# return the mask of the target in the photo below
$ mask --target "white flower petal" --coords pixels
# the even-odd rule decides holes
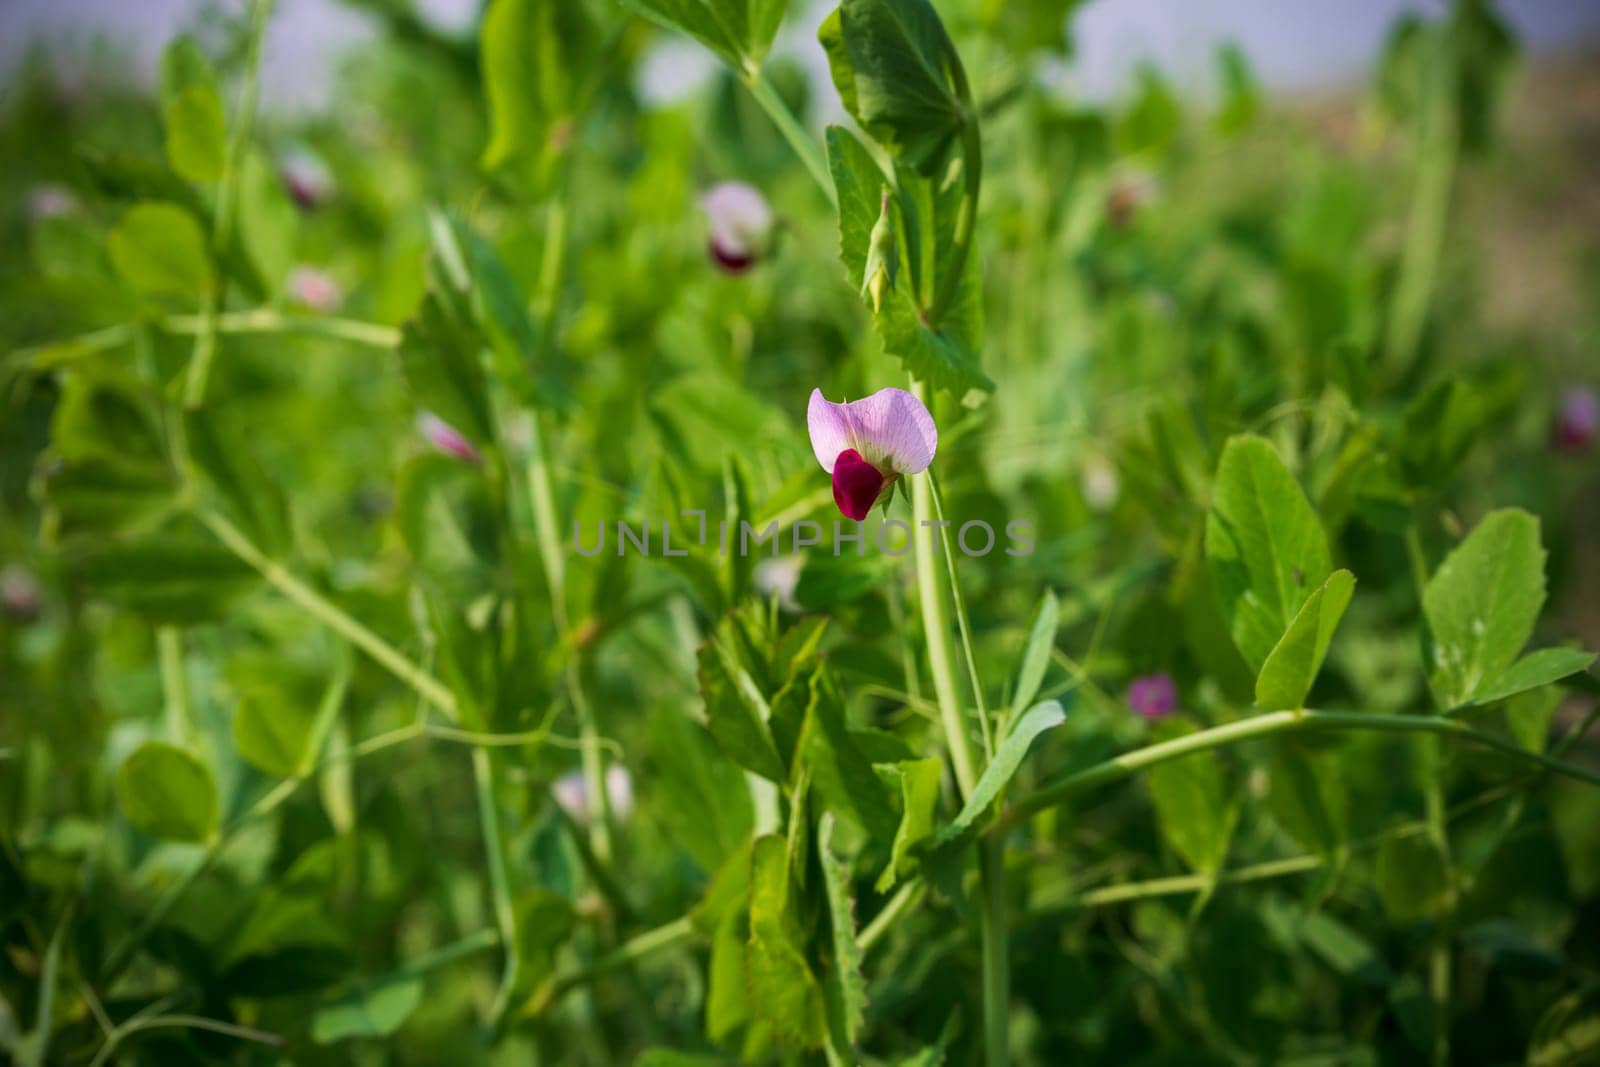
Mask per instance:
[[[701,197],[700,204],[707,217],[713,242],[731,256],[737,257],[751,254],[761,249],[773,224],[773,216],[769,205],[760,191],[748,184],[734,181],[716,184]]]
[[[808,406],[808,428],[814,453],[819,463],[827,473],[832,474],[837,456],[843,451],[856,447],[848,413],[849,405],[829,402],[823,396],[820,389],[813,389]]]

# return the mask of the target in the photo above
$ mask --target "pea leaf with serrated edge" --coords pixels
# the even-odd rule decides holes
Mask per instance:
[[[1262,666],[1256,682],[1255,695],[1256,705],[1265,710],[1289,709],[1301,707],[1321,667],[1333,634],[1343,615],[1353,592],[1355,580],[1349,570],[1336,570],[1307,598]]]
[[[102,542],[73,556],[75,572],[95,596],[158,623],[189,624],[222,618],[234,599],[257,586],[260,574],[207,536],[181,528],[157,532],[139,540]]]
[[[1446,711],[1467,704],[1481,691],[1491,691],[1527,642],[1545,598],[1544,551],[1540,543],[1539,520],[1518,508],[1491,512],[1446,558],[1424,588],[1422,600],[1426,627],[1423,638],[1424,656],[1429,672],[1429,685],[1439,706]]]
[[[1016,673],[1016,681],[1010,705],[1012,716],[1021,714],[1038,693],[1050,661],[1059,624],[1059,603],[1053,591],[1047,589],[1036,610]]]
[[[785,769],[765,720],[764,709],[758,706],[759,694],[751,691],[753,684],[738,665],[720,647],[716,639],[705,642],[697,654],[699,683],[710,731],[719,746],[735,763],[774,782],[786,781]]]
[[[801,734],[799,748],[812,779],[812,786],[826,801],[828,807],[861,828],[878,841],[888,845],[896,838],[898,825],[889,791],[848,727],[842,706],[828,694],[821,691],[821,677],[813,671],[808,680],[811,696]]]
[[[120,804],[130,823],[146,833],[162,839],[201,844],[211,839],[217,831],[219,814],[218,798],[211,771],[201,760],[187,751],[163,742],[150,741],[140,746],[119,767],[116,777],[116,790]]]
[[[848,113],[894,155],[928,176],[938,171],[968,121],[977,121],[967,113],[960,96],[965,77],[959,56],[935,10],[926,0],[845,0],[821,25],[817,34],[829,61],[833,82]]]
[[[738,72],[758,66],[770,48],[784,14],[786,0],[623,0],[625,6],[663,26],[689,35],[714,52]]]
[[[1259,437],[1243,435],[1229,439],[1219,464],[1205,530],[1206,557],[1220,605],[1234,642],[1252,668],[1259,671],[1312,591],[1324,584],[1332,568],[1326,535],[1307,498],[1270,443]]]
[[[854,1046],[862,1029],[867,995],[862,970],[863,956],[857,938],[848,867],[832,851],[832,836],[835,825],[833,813],[825,813],[819,820],[816,836],[816,843],[828,907],[830,965],[824,974],[824,993],[830,1024],[847,1046]]]
[[[839,252],[847,282],[853,287],[861,286],[872,231],[881,213],[883,192],[889,185],[889,180],[869,151],[852,132],[840,126],[829,126],[825,132],[828,162],[838,201]]]
[[[936,757],[898,763],[884,769],[898,784],[902,802],[900,822],[892,843],[890,860],[876,883],[877,892],[884,893],[914,867],[913,848],[934,835],[937,808],[944,765]]]
[[[813,1048],[821,1044],[826,1023],[820,988],[806,961],[804,934],[794,895],[785,839],[776,835],[766,835],[755,840],[751,855],[749,939],[746,961],[750,1000],[781,1042]]]
[[[175,204],[160,202],[134,204],[123,216],[108,238],[108,254],[118,273],[135,288],[150,295],[199,299],[212,285],[212,267],[205,235],[191,214]]]
[[[1225,859],[1233,822],[1221,765],[1212,752],[1199,752],[1150,768],[1146,781],[1162,835],[1191,869],[1205,873],[1217,870]],[[1153,732],[1158,740],[1169,740],[1194,731],[1193,725],[1169,719]]]

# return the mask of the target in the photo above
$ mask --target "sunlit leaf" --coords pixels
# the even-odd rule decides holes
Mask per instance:
[[[191,753],[166,743],[151,741],[140,746],[119,767],[116,778],[116,790],[123,811],[130,823],[152,836],[175,841],[198,843],[210,840],[217,831],[219,814],[216,788],[209,768]]]

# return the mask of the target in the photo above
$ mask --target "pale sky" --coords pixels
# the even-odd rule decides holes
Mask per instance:
[[[1180,82],[1209,84],[1215,46],[1229,40],[1239,43],[1268,87],[1290,91],[1330,86],[1364,77],[1397,12],[1441,8],[1441,0],[1344,0],[1091,0],[1075,19],[1078,50],[1068,81],[1080,92],[1101,99],[1125,88],[1130,69],[1148,59]],[[4,84],[32,41],[41,37],[58,47],[83,46],[98,34],[131,51],[136,70],[149,77],[165,41],[192,21],[208,3],[225,8],[243,6],[244,0],[0,0],[0,85]],[[371,32],[366,17],[334,0],[277,0],[264,59],[264,96],[267,107],[314,108],[326,102],[334,61]],[[1503,0],[1501,7],[1531,50],[1538,52],[1600,42],[1600,3],[1595,0]],[[646,76],[654,92],[666,95],[692,86],[708,64],[695,46],[667,44],[648,66]],[[785,47],[813,68],[824,63],[814,38],[815,25],[832,5],[826,0],[792,0]],[[471,25],[479,0],[422,0],[420,7],[439,24],[458,28]]]

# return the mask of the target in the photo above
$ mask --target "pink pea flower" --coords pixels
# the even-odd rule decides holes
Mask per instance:
[[[1591,443],[1600,424],[1600,399],[1593,389],[1581,388],[1571,388],[1564,394],[1561,407],[1558,413],[1554,430],[1554,443],[1560,451],[1570,454],[1580,453]]]
[[[755,187],[742,182],[731,181],[716,184],[701,197],[700,205],[707,218],[709,229],[709,250],[714,262],[726,273],[739,274],[750,268],[767,250],[774,222],[773,213],[765,198]]]
[[[855,402],[835,403],[827,401],[818,388],[811,394],[808,410],[808,426],[814,454],[824,470],[832,475],[834,500],[842,514],[856,521],[864,520],[878,500],[899,476],[920,473],[930,465],[937,449],[937,431],[932,416],[920,400],[902,389],[886,388]]]
[[[326,201],[333,189],[332,177],[325,163],[317,156],[305,149],[294,149],[284,155],[279,161],[279,176],[291,198],[302,210],[311,211]]]
[[[311,310],[327,313],[337,310],[342,303],[343,294],[340,286],[328,273],[318,268],[301,265],[291,271],[287,281],[287,290],[293,300]]]
[[[69,214],[77,210],[79,202],[71,190],[59,184],[47,183],[36,186],[29,190],[27,197],[27,214],[30,220],[36,222]]]
[[[416,425],[419,433],[433,448],[473,465],[480,463],[481,455],[475,447],[459,430],[430,412],[424,412],[417,416]]]
[[[582,771],[572,771],[552,783],[552,795],[558,805],[576,822],[587,823],[594,816],[586,783]],[[621,764],[613,763],[606,768],[604,779],[606,795],[613,819],[625,820],[633,809],[634,795],[630,773]]]
[[[1127,695],[1127,703],[1131,710],[1145,719],[1162,719],[1173,713],[1177,705],[1177,689],[1170,675],[1163,673],[1137,677],[1130,684]]]
[[[43,596],[38,580],[31,572],[18,566],[10,566],[0,573],[0,605],[4,610],[5,615],[15,622],[24,624],[36,621],[42,612]]]

